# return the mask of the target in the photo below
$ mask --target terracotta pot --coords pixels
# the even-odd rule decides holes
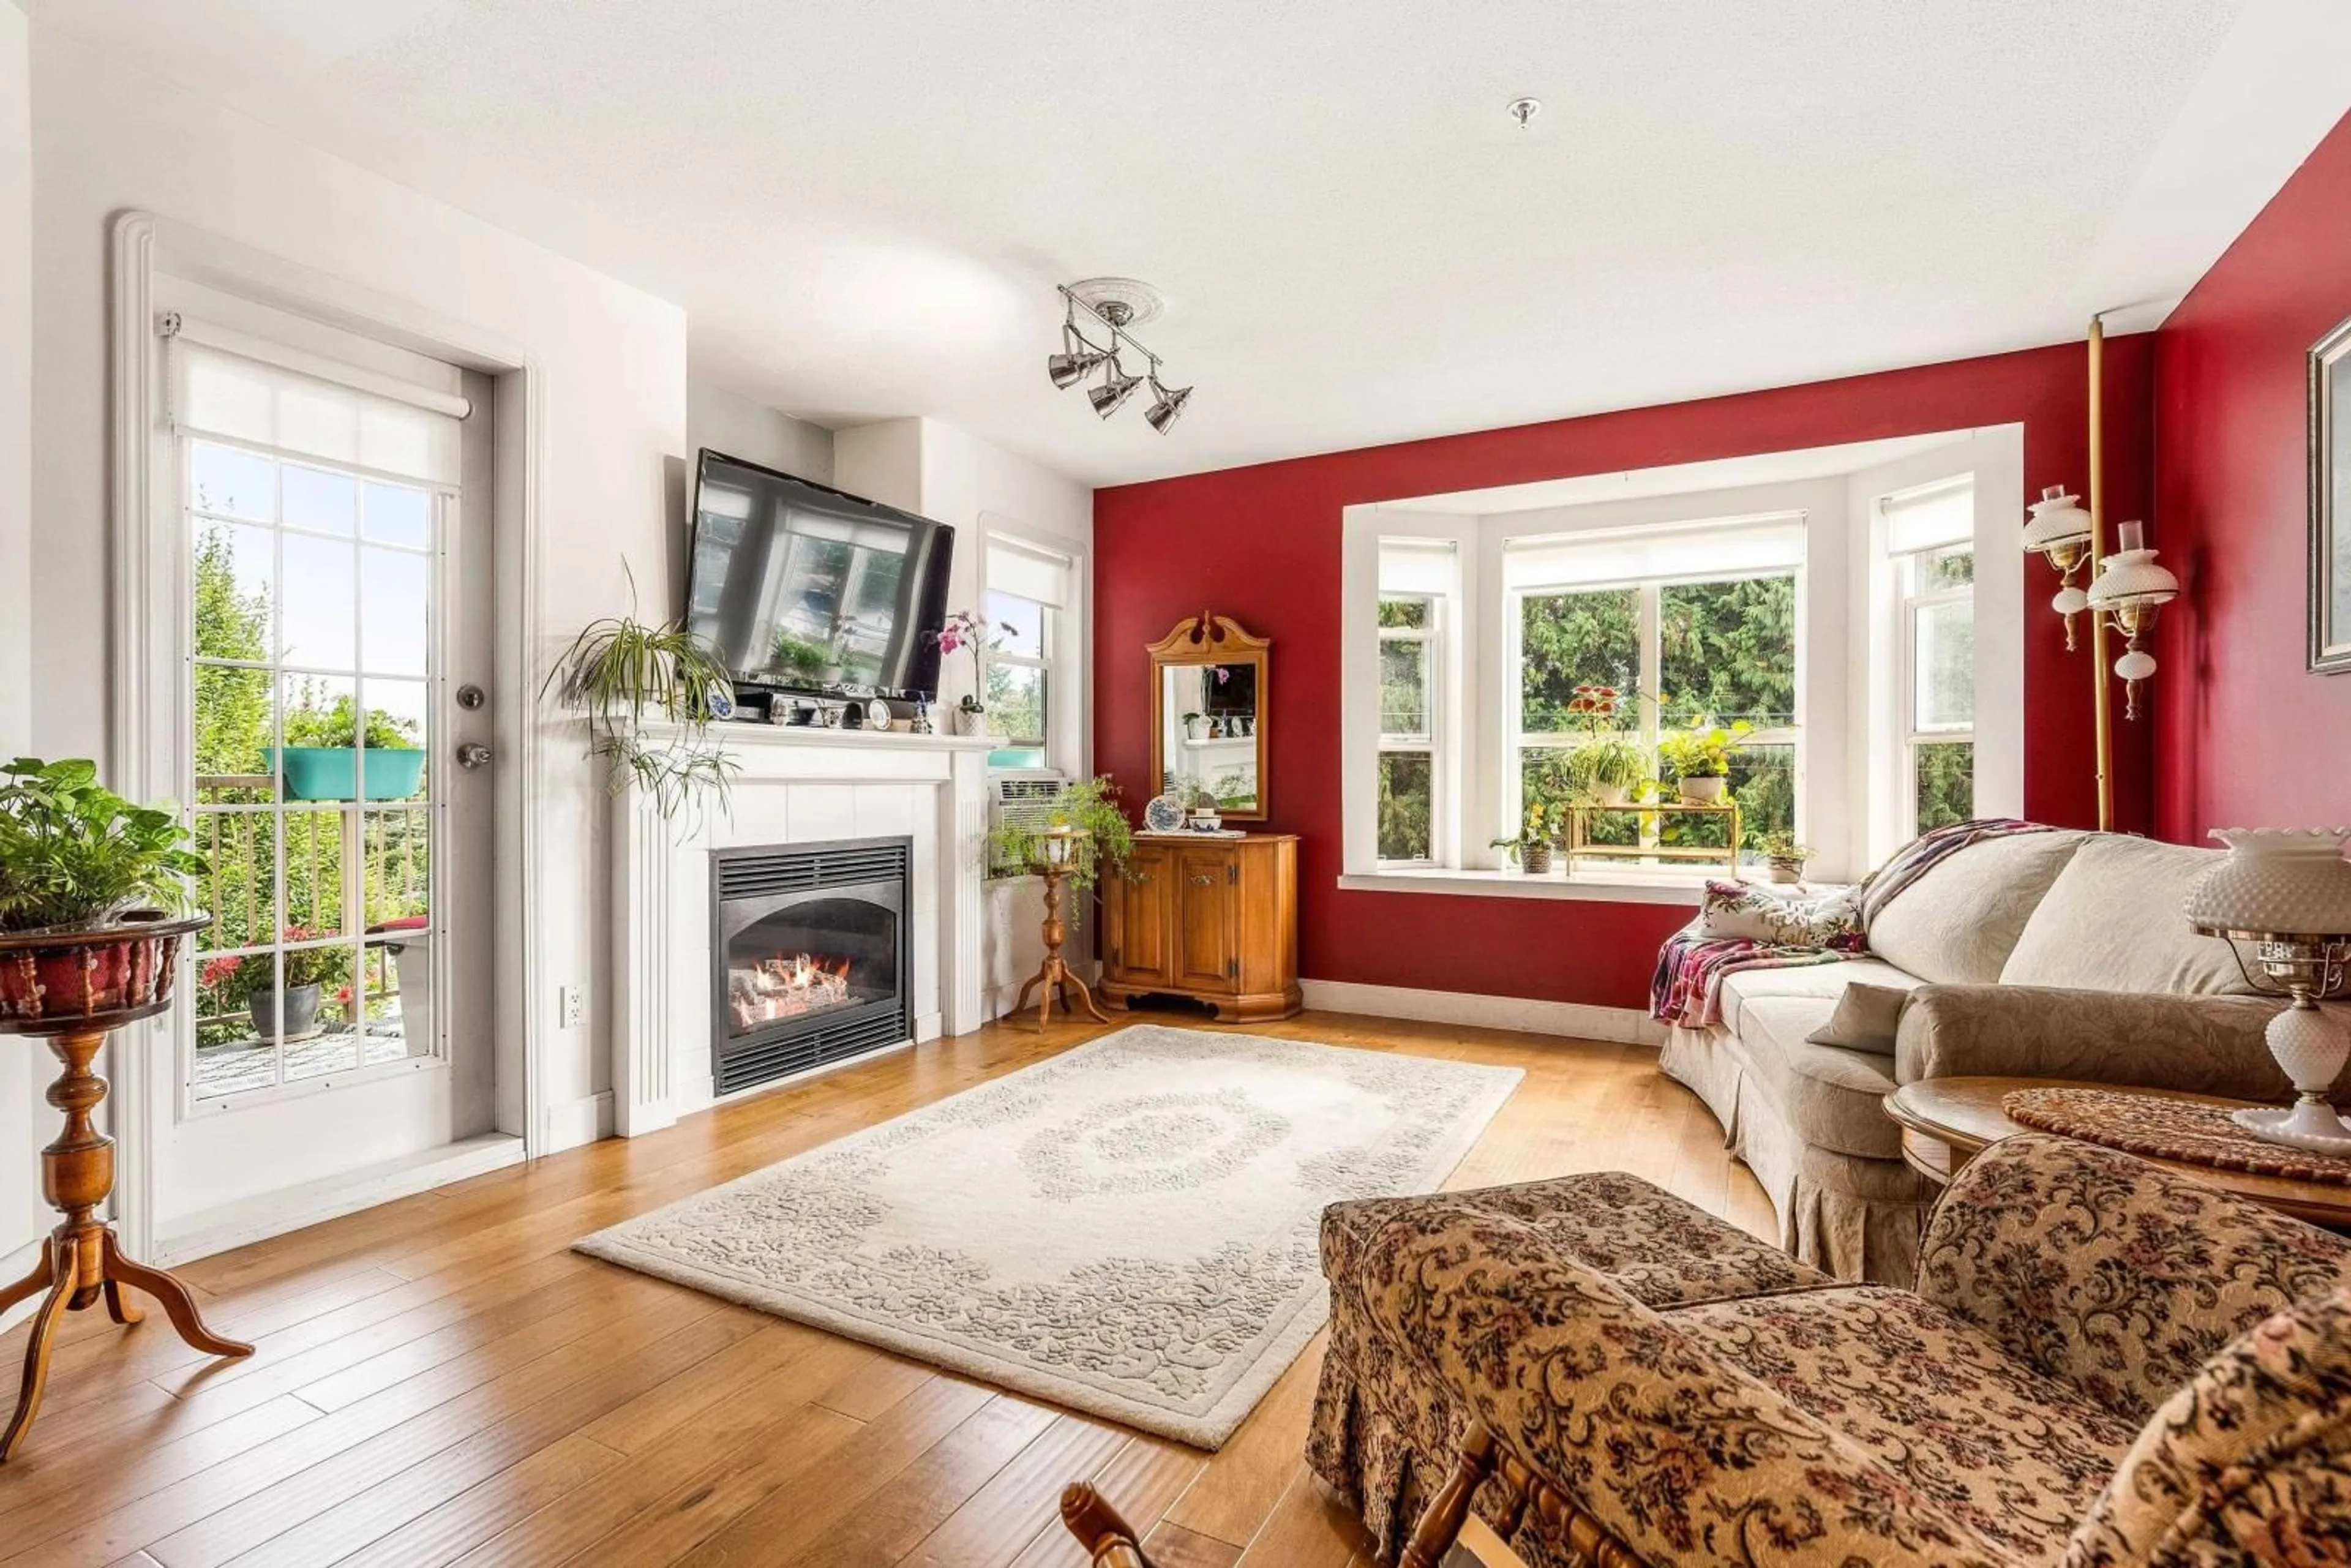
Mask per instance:
[[[1719,801],[1727,787],[1727,778],[1720,776],[1687,777],[1679,780],[1677,786],[1680,798],[1684,802],[1698,804],[1714,804]]]
[[[126,1013],[144,1015],[168,1005],[177,969],[176,956],[180,938],[207,923],[204,916],[173,918],[151,910],[113,916],[101,925],[0,933],[0,1021],[19,1025],[47,1020],[68,1021]]]

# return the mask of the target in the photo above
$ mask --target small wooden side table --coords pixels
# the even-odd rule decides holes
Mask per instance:
[[[0,1033],[44,1037],[63,1068],[46,1097],[65,1117],[64,1130],[42,1153],[44,1196],[65,1216],[44,1244],[40,1260],[27,1276],[0,1288],[0,1312],[46,1290],[47,1295],[32,1320],[16,1411],[0,1436],[0,1463],[13,1455],[39,1409],[57,1330],[66,1312],[102,1303],[116,1324],[137,1323],[144,1314],[125,1298],[124,1286],[143,1291],[160,1302],[183,1341],[211,1354],[234,1357],[253,1354],[253,1345],[218,1336],[205,1326],[188,1288],[170,1274],[126,1258],[112,1226],[96,1214],[114,1186],[114,1140],[97,1131],[90,1114],[107,1095],[108,1084],[90,1066],[110,1030],[153,1016],[169,1008],[179,938],[207,923],[199,916],[85,932],[0,934]]]
[[[1065,1014],[1072,1013],[1066,989],[1073,986],[1087,1012],[1099,1022],[1110,1021],[1096,1004],[1090,988],[1064,960],[1063,951],[1068,926],[1061,916],[1062,883],[1069,873],[1063,865],[1042,862],[1032,869],[1044,879],[1044,918],[1041,936],[1047,951],[1039,971],[1026,981],[1011,1011],[1015,1014],[1027,1010],[1029,996],[1041,985],[1045,988],[1037,1010],[1037,1027],[1040,1034],[1046,1027],[1058,993]]]
[[[1974,1155],[2003,1137],[2037,1131],[2011,1119],[2001,1107],[2004,1096],[2018,1090],[2064,1087],[2126,1090],[2153,1098],[2184,1101],[2233,1110],[2251,1103],[2175,1091],[2022,1077],[1959,1077],[1920,1081],[1904,1085],[1884,1098],[1885,1112],[1901,1127],[1905,1163],[1938,1185],[1947,1184]],[[2351,1186],[2236,1171],[2186,1162],[2151,1158],[2149,1163],[2299,1218],[2336,1230],[2351,1231]]]

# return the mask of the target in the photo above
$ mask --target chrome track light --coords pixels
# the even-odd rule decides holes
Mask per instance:
[[[1148,379],[1155,399],[1146,410],[1144,417],[1154,429],[1165,435],[1176,422],[1192,393],[1191,387],[1170,390],[1163,387],[1155,374]]]
[[[1068,390],[1081,383],[1093,371],[1106,367],[1102,383],[1088,389],[1088,401],[1100,418],[1108,419],[1147,382],[1155,397],[1144,414],[1148,424],[1164,435],[1174,426],[1193,392],[1193,387],[1168,389],[1158,375],[1163,361],[1135,340],[1128,329],[1156,318],[1164,304],[1154,289],[1134,279],[1103,277],[1058,287],[1066,302],[1062,349],[1048,357],[1048,375],[1058,389]],[[1080,311],[1107,335],[1108,348],[1100,348],[1079,325]],[[1119,356],[1131,351],[1148,362],[1141,376],[1126,372]]]

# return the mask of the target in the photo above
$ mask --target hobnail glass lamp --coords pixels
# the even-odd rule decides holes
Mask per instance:
[[[2228,940],[2249,983],[2267,994],[2289,996],[2292,1003],[2266,1026],[2268,1048],[2298,1093],[2293,1107],[2248,1109],[2233,1115],[2238,1124],[2264,1140],[2338,1154],[2351,1154],[2351,1128],[2325,1098],[2351,1053],[2351,1036],[2319,1003],[2343,990],[2351,959],[2351,864],[2342,853],[2351,828],[2295,831],[2225,829],[2212,831],[2231,852],[2189,890],[2184,913],[2200,933]]]
[[[2157,550],[2144,546],[2144,523],[2126,522],[2117,529],[2119,549],[2106,558],[2086,592],[2086,602],[2093,614],[2104,616],[2126,640],[2126,653],[2116,661],[2116,673],[2126,681],[2126,716],[2136,717],[2137,686],[2155,673],[2157,661],[2139,645],[2142,636],[2151,628],[2159,609],[2179,596],[2180,585],[2175,574],[2156,562]]]
[[[2074,650],[2074,618],[2087,607],[2085,592],[2074,583],[2074,576],[2088,555],[2092,535],[2090,515],[2079,507],[2078,498],[2064,492],[2062,485],[2045,487],[2042,499],[2030,506],[2031,517],[2022,533],[2022,548],[2029,553],[2041,554],[2060,575],[2061,586],[2051,603],[2064,620],[2068,652]]]

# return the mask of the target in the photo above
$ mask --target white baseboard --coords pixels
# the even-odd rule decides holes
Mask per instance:
[[[525,1140],[509,1134],[487,1134],[299,1188],[223,1206],[171,1223],[158,1234],[152,1262],[172,1267],[522,1162]]]
[[[1305,1005],[1311,1009],[1514,1030],[1656,1047],[1664,1042],[1667,1028],[1644,1010],[1533,998],[1441,991],[1307,978],[1301,981]]]
[[[612,1092],[608,1091],[546,1108],[542,1154],[550,1154],[613,1136],[615,1124]]]

